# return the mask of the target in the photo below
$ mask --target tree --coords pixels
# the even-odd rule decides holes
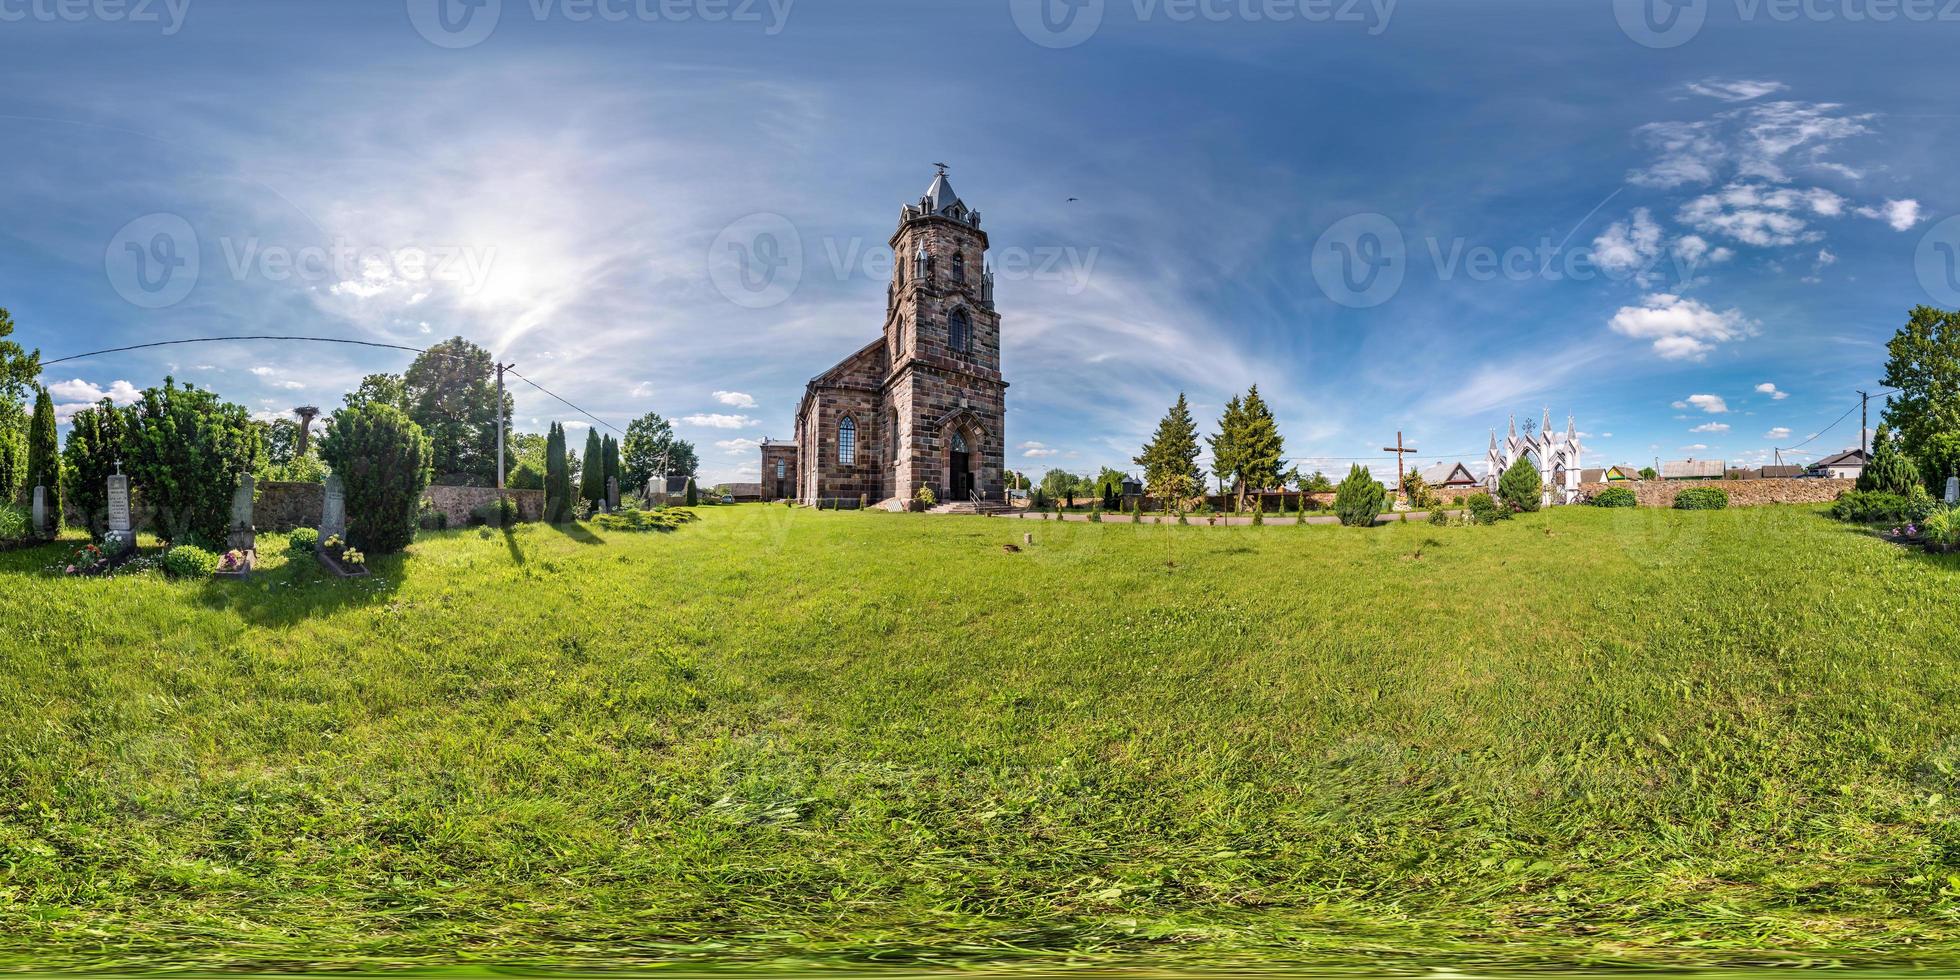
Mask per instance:
[[[669,422],[656,413],[648,413],[630,423],[621,446],[622,484],[642,488],[650,480],[662,474],[663,458],[666,475],[694,476],[698,470],[698,458],[692,444],[678,438]]]
[[[1244,398],[1240,416],[1240,427],[1235,440],[1239,509],[1244,510],[1246,492],[1261,492],[1282,487],[1286,464],[1283,455],[1283,439],[1278,432],[1276,418],[1253,384]]]
[[[1907,324],[1887,344],[1889,357],[1883,384],[1899,390],[1882,417],[1903,439],[1900,448],[1905,455],[1918,457],[1936,433],[1960,431],[1960,312],[1951,312],[1923,305],[1912,310]]]
[[[1206,438],[1212,452],[1212,475],[1218,479],[1222,487],[1226,480],[1230,479],[1236,489],[1240,483],[1241,465],[1241,441],[1245,423],[1242,399],[1235,394],[1227,403],[1219,421],[1219,430],[1217,434]]]
[[[600,436],[595,428],[587,428],[588,436],[582,464],[579,492],[581,499],[595,505],[605,498],[604,476],[605,450]]]
[[[1411,470],[1404,475],[1401,489],[1411,508],[1419,510],[1433,510],[1440,506],[1442,502],[1438,494],[1429,487],[1419,472]]]
[[[394,407],[406,413],[408,409],[408,402],[402,378],[399,374],[369,374],[363,378],[356,390],[345,395],[343,400],[346,408],[359,408],[374,404],[382,404]]]
[[[27,440],[27,462],[23,489],[30,499],[36,487],[45,487],[53,531],[58,533],[62,523],[63,509],[62,467],[53,400],[46,388],[38,388]]]
[[[1324,493],[1333,492],[1335,488],[1330,479],[1322,471],[1317,470],[1308,476],[1300,479],[1299,486],[1302,493]]]
[[[1638,472],[1639,479],[1644,480],[1654,480],[1659,479],[1659,472],[1650,466],[1644,467]]]
[[[1196,426],[1184,394],[1180,393],[1176,402],[1160,422],[1152,439],[1133,461],[1144,470],[1145,483],[1149,492],[1163,502],[1167,512],[1171,509],[1172,503],[1189,497],[1198,492],[1200,475],[1196,462],[1199,452]]]
[[[105,398],[94,407],[80,410],[72,417],[64,455],[69,477],[68,498],[90,532],[99,539],[107,529],[107,480],[115,471],[116,464],[124,459],[128,413]]]
[[[225,543],[230,526],[230,503],[239,476],[255,470],[263,452],[260,436],[244,407],[221,401],[215,394],[166,378],[163,385],[145,390],[140,399],[129,408],[124,443],[129,455],[127,473],[155,514],[157,533],[173,544],[198,543],[215,548]]]
[[[416,358],[402,378],[402,392],[408,416],[422,427],[434,451],[433,463],[438,482],[480,486],[496,486],[496,446],[498,429],[510,415],[512,399],[506,392],[500,404],[495,379],[495,361],[487,350],[459,336],[437,344]]]
[[[1061,500],[1072,498],[1076,487],[1077,478],[1064,470],[1057,468],[1045,472],[1040,484],[1046,499]]]
[[[0,308],[0,404],[19,406],[24,401],[27,394],[35,388],[40,372],[40,350],[27,351],[16,342],[5,339],[13,334],[16,325],[6,308]]]
[[[623,488],[625,484],[622,478],[619,443],[612,435],[606,435],[603,442],[604,465],[603,469],[602,492],[607,494],[609,499],[612,486],[616,483]]]
[[[1960,475],[1960,431],[1947,431],[1934,434],[1928,439],[1918,458],[1919,466],[1923,480],[1932,494],[1943,499],[1947,479],[1951,476]]]
[[[1387,505],[1387,492],[1368,470],[1355,463],[1337,489],[1334,506],[1341,525],[1352,527],[1371,527]]]
[[[549,431],[545,456],[545,490],[547,495],[546,520],[552,523],[565,523],[572,518],[572,484],[566,452],[566,438],[562,425],[553,422]]]
[[[13,503],[19,496],[19,491],[27,469],[27,434],[29,426],[29,417],[17,403],[0,402],[0,504]]]
[[[1909,496],[1913,487],[1921,483],[1917,467],[1903,449],[1901,437],[1891,430],[1889,426],[1882,424],[1875,435],[1871,459],[1861,472],[1855,486],[1859,491],[1872,491]]]
[[[348,542],[369,554],[388,554],[404,550],[413,540],[421,498],[431,479],[432,446],[419,426],[400,410],[383,404],[373,404],[337,413],[320,442],[320,454],[342,480],[349,519]]]
[[[1498,492],[1499,500],[1515,512],[1536,512],[1542,505],[1542,480],[1537,468],[1531,459],[1521,456],[1500,477]]]
[[[28,352],[17,343],[6,339],[14,333],[15,325],[8,310],[0,307],[0,505],[14,501],[22,490],[27,474],[29,416],[22,406],[27,394],[34,389],[40,370],[38,350]],[[31,484],[25,490],[31,494]]]
[[[1124,482],[1127,478],[1125,474],[1105,466],[1101,468],[1091,491],[1101,499],[1103,508],[1107,510],[1115,510],[1120,508]]]

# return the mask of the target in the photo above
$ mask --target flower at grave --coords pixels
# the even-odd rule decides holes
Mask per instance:
[[[78,574],[75,566],[71,564],[66,567],[65,574],[72,575]]]
[[[330,535],[323,543],[324,548],[333,549],[341,547],[343,543],[339,535]]]
[[[350,548],[342,554],[341,559],[344,563],[352,565],[362,565],[366,562],[364,556],[360,551]]]

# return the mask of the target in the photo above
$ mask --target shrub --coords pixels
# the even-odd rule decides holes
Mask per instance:
[[[1855,485],[1856,490],[1907,495],[1913,487],[1922,485],[1917,467],[1903,451],[1898,439],[1888,427],[1881,425],[1875,435],[1871,460],[1862,471]]]
[[[696,515],[689,511],[672,508],[657,508],[652,510],[623,510],[614,514],[600,514],[593,519],[593,524],[600,529],[627,532],[668,532],[696,519]]]
[[[1543,485],[1538,470],[1529,458],[1521,457],[1510,466],[1500,477],[1498,496],[1502,503],[1515,512],[1537,512],[1542,504]]]
[[[937,505],[936,497],[933,491],[929,486],[922,484],[915,493],[914,500],[919,509],[929,509]]]
[[[545,490],[545,473],[536,459],[524,459],[517,462],[507,479],[506,484],[508,488],[526,490]]]
[[[1923,487],[1915,486],[1906,494],[1852,490],[1841,493],[1828,512],[1829,516],[1841,521],[1864,524],[1897,524],[1920,522],[1940,507]]]
[[[1682,510],[1723,510],[1729,505],[1729,497],[1727,491],[1717,487],[1697,487],[1680,491],[1675,498],[1672,508]]]
[[[352,546],[374,555],[400,552],[412,542],[422,495],[430,480],[431,446],[421,427],[393,406],[372,403],[338,412],[321,443],[321,455],[343,480],[347,512],[350,516],[348,537]]]
[[[15,506],[4,502],[0,502],[0,548],[23,543],[29,540],[31,535],[31,513],[28,509]]]
[[[566,451],[565,435],[562,425],[553,422],[547,436],[545,476],[544,487],[547,494],[545,521],[556,524],[572,520],[572,485]]]
[[[294,557],[307,557],[316,553],[318,547],[319,537],[318,530],[311,528],[302,528],[292,531],[288,536],[288,554]]]
[[[1937,499],[1943,499],[1948,476],[1960,475],[1960,431],[1936,433],[1927,439],[1919,454],[1918,465],[1926,489]]]
[[[1448,524],[1450,520],[1448,512],[1443,507],[1436,507],[1429,511],[1427,519],[1428,523],[1434,526],[1443,526]]]
[[[131,482],[155,511],[158,531],[171,543],[224,542],[230,527],[230,502],[240,474],[255,471],[263,451],[260,433],[244,407],[220,401],[215,394],[166,379],[162,386],[148,389],[128,411],[124,442]]]
[[[699,505],[699,497],[697,484],[691,477],[687,483],[685,495],[685,505],[689,507],[694,507]]]
[[[509,528],[518,523],[518,514],[516,504],[506,497],[479,505],[471,510],[471,522],[473,526],[488,526],[500,528]]]
[[[1632,489],[1624,487],[1610,487],[1593,496],[1590,502],[1592,506],[1610,508],[1630,508],[1637,507],[1638,503],[1637,496]]]
[[[1960,510],[1941,508],[1933,511],[1917,524],[1921,533],[1929,545],[1950,549],[1960,544]]]
[[[162,561],[164,572],[174,578],[208,578],[216,572],[220,562],[218,555],[199,547],[191,545],[178,545],[167,552]]]
[[[1469,519],[1479,525],[1491,525],[1502,519],[1508,519],[1510,513],[1500,506],[1488,493],[1479,492],[1469,496],[1466,500]]]
[[[1350,527],[1371,527],[1386,505],[1387,492],[1366,469],[1356,463],[1336,490],[1335,507],[1341,524]]]

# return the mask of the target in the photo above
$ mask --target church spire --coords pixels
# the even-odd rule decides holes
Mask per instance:
[[[923,200],[927,207],[928,213],[941,214],[949,213],[955,206],[964,207],[963,203],[950,184],[946,164],[935,164],[936,174]]]

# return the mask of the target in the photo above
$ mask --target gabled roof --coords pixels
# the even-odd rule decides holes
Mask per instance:
[[[1869,455],[1862,449],[1853,448],[1817,461],[1809,467],[1814,470],[1829,467],[1863,466],[1869,462]]]
[[[1767,479],[1783,479],[1799,477],[1804,471],[1803,467],[1792,465],[1766,465],[1759,470],[1761,477]]]
[[[1665,461],[1661,467],[1661,478],[1666,479],[1720,479],[1724,477],[1726,470],[1725,462],[1720,460]]]
[[[1638,469],[1624,465],[1615,465],[1607,469],[1606,476],[1609,480],[1615,478],[1630,480],[1640,480]]]
[[[1478,482],[1463,463],[1439,462],[1418,470],[1417,474],[1426,486],[1468,485]]]

